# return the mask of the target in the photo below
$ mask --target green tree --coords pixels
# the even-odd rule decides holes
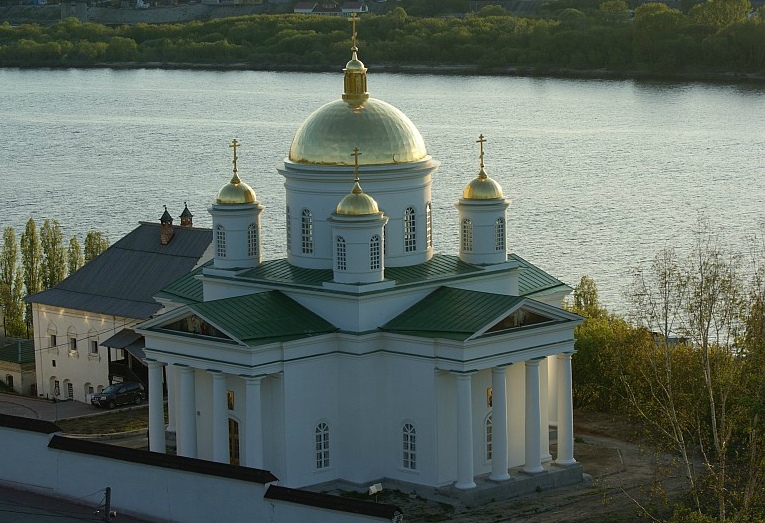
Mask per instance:
[[[67,264],[68,274],[72,274],[84,265],[84,259],[81,247],[75,235],[71,237],[67,251]]]
[[[688,13],[689,18],[694,21],[701,24],[712,26],[719,29],[738,21],[744,20],[751,11],[751,4],[749,0],[708,0],[704,2],[693,6]]]
[[[2,251],[0,251],[0,284],[7,288],[11,288],[15,277],[18,257],[18,248],[13,227],[6,227],[3,232],[3,242]]]
[[[101,232],[95,231],[89,231],[86,236],[84,244],[84,260],[86,264],[95,258],[109,247],[109,240]]]
[[[67,266],[66,251],[63,242],[63,235],[59,223],[55,220],[51,223],[47,218],[40,229],[40,240],[43,257],[41,262],[42,282],[42,289],[52,288],[65,278]]]
[[[42,250],[35,223],[32,217],[27,223],[20,239],[21,261],[22,274],[24,286],[27,295],[35,294],[41,290],[42,278]],[[27,302],[25,318],[27,333],[31,330],[32,320],[32,315],[31,304]]]
[[[10,336],[23,336],[24,328],[23,319],[22,282],[17,264],[18,254],[18,247],[15,236],[15,230],[11,227],[6,227],[3,232],[3,245],[0,254],[0,304],[3,310],[5,333]]]

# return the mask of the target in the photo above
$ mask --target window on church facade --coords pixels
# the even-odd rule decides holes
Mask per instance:
[[[426,207],[426,247],[432,247],[432,223],[431,206],[431,202],[427,202]]]
[[[505,222],[505,218],[499,217],[495,222],[495,251],[504,251],[506,248],[506,241]]]
[[[467,219],[463,219],[461,225],[461,250],[468,253],[473,251],[473,224],[471,220]]]
[[[381,266],[380,237],[379,235],[373,235],[370,241],[370,270],[379,270]]]
[[[492,414],[490,413],[487,417],[485,423],[485,460],[489,462],[492,458]]]
[[[329,442],[329,425],[325,422],[320,422],[315,429],[316,469],[322,469],[330,467]]]
[[[412,207],[408,207],[404,214],[404,242],[405,252],[416,252],[416,224],[415,211]]]
[[[287,205],[285,213],[286,214],[285,219],[286,235],[287,251],[291,253],[292,252],[291,237],[291,222],[290,209]]]
[[[249,225],[248,229],[247,240],[247,252],[249,257],[258,257],[258,236],[257,225],[254,223]]]
[[[77,355],[78,350],[77,343],[77,330],[73,327],[69,327],[67,332],[68,342],[68,348],[70,356]]]
[[[417,470],[416,449],[416,430],[413,424],[409,423],[404,423],[402,434],[403,440],[403,468],[413,470]]]
[[[311,211],[307,209],[303,209],[301,217],[301,226],[302,248],[302,254],[313,254],[313,223]]]
[[[226,233],[225,228],[221,225],[216,226],[216,237],[215,235],[216,243],[216,251],[219,258],[226,258]]]
[[[343,237],[339,236],[336,239],[336,269],[339,271],[345,271],[347,268],[346,247],[346,243]]]
[[[57,348],[57,338],[56,334],[50,334],[49,339],[49,348],[53,349]]]

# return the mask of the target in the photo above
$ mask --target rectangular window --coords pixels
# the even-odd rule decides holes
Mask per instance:
[[[69,338],[69,351],[74,353],[77,352],[77,339],[75,338]]]
[[[404,216],[404,240],[405,252],[416,252],[416,231],[415,212],[413,208],[410,207],[406,209]]]
[[[52,361],[52,367],[56,367],[56,361],[54,358]]]
[[[234,391],[230,390],[227,390],[227,406],[228,410],[234,410]]]
[[[50,336],[49,343],[49,348],[56,348],[57,344],[57,339],[55,334],[51,334]]]
[[[74,394],[73,391],[73,385],[70,381],[68,384],[67,382],[67,398],[69,399],[73,399]]]
[[[98,354],[98,341],[96,340],[90,340],[90,354]]]

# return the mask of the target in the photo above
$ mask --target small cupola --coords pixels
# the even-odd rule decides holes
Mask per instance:
[[[363,63],[358,58],[358,49],[356,39],[356,13],[352,13],[350,20],[352,24],[352,56],[343,70],[344,74],[344,90],[342,98],[350,107],[360,107],[368,100],[370,96],[367,90],[367,69]]]
[[[169,213],[166,206],[164,206],[164,211],[160,219],[160,239],[161,245],[166,245],[170,242],[172,238],[174,233],[173,224],[173,219]]]
[[[484,162],[484,145],[486,141],[483,135],[479,135],[479,174],[463,189],[462,198],[455,204],[459,217],[459,242],[458,251],[460,259],[469,263],[484,265],[503,263],[507,260],[506,230],[506,211],[510,203],[504,196],[501,186],[486,174]]]
[[[189,210],[187,206],[187,202],[184,202],[184,209],[180,216],[181,220],[181,226],[190,228],[193,227],[193,214]]]
[[[332,229],[333,275],[334,282],[344,284],[366,284],[384,281],[384,232],[388,219],[379,209],[376,200],[362,191],[359,176],[359,157],[361,153],[357,146],[351,155],[355,158],[354,165],[354,184],[350,193],[343,197],[336,207],[336,210],[328,220]]]

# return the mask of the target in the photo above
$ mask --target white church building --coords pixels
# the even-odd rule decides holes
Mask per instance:
[[[319,108],[299,127],[280,171],[286,183],[286,258],[262,261],[261,227],[268,227],[268,216],[252,188],[237,175],[237,141],[233,141],[234,177],[221,188],[209,210],[213,223],[214,258],[155,295],[169,311],[135,327],[145,338],[144,350],[149,368],[150,450],[166,453],[166,431],[175,432],[178,455],[269,470],[286,486],[296,488],[343,480],[362,485],[382,478],[431,487],[475,488],[478,477],[502,483],[517,475],[546,474],[551,467],[574,467],[571,370],[575,326],[583,320],[559,307],[570,287],[506,249],[508,201],[498,183],[485,173],[482,136],[478,173],[455,198],[460,227],[458,256],[435,253],[432,241],[431,186],[440,162],[429,156],[422,136],[406,114],[367,93],[367,69],[358,58],[354,39],[352,59],[345,65],[343,97]],[[169,427],[163,419],[162,376],[167,376]],[[557,441],[550,442],[550,426],[556,426]]]

